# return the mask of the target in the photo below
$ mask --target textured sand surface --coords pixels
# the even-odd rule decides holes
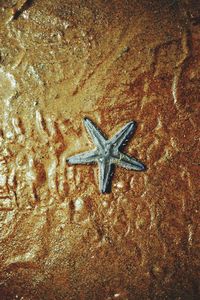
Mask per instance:
[[[188,299],[200,299],[200,271],[199,184],[200,162],[199,138],[200,112],[199,106],[200,90],[200,1],[180,0],[105,1],[33,0],[0,0],[0,300],[80,300]],[[134,136],[125,149],[127,153],[140,159],[148,168],[146,172],[139,173],[117,168],[113,178],[112,194],[100,195],[98,185],[98,168],[94,165],[68,166],[65,162],[67,157],[93,148],[82,122],[85,116],[91,118],[109,138],[129,121],[135,120],[138,126]]]

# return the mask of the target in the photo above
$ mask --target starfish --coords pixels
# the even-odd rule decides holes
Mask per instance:
[[[67,161],[70,164],[81,164],[98,163],[99,169],[99,187],[101,193],[105,193],[110,192],[111,185],[111,181],[113,173],[114,165],[120,166],[130,170],[141,171],[145,170],[145,166],[140,162],[134,158],[122,152],[121,149],[126,144],[130,137],[133,133],[136,127],[136,122],[132,121],[128,123],[117,133],[110,139],[107,139],[102,133],[89,118],[84,118],[84,124],[96,147],[96,149],[90,151],[84,152],[74,156],[68,158]]]

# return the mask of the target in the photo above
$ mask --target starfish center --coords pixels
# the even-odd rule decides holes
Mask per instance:
[[[112,147],[113,149],[112,144],[108,143],[107,144],[106,142],[105,147],[103,150],[103,155],[106,159],[107,158],[112,155],[112,149],[113,151]]]

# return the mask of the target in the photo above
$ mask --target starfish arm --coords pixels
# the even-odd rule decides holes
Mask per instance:
[[[115,146],[115,148],[119,149],[123,144],[125,144],[133,133],[136,127],[136,123],[133,121],[132,121],[128,123],[111,139],[112,144],[116,145]]]
[[[103,159],[102,161],[99,161],[99,184],[100,192],[102,193],[107,193],[110,187],[112,175],[112,165],[110,160]]]
[[[98,154],[96,150],[92,150],[94,151],[89,151],[78,154],[74,156],[68,158],[67,161],[70,164],[85,164],[93,162],[95,162],[98,156]]]
[[[133,157],[129,157],[131,156],[125,154],[121,152],[119,152],[119,155],[115,158],[113,158],[113,163],[114,163],[120,166],[130,170],[143,171],[146,169],[144,164],[143,164],[137,160]]]
[[[96,146],[101,148],[102,150],[104,147],[104,145],[106,140],[102,133],[101,132],[94,124],[90,119],[86,118],[84,118],[84,122],[85,126],[93,141]]]

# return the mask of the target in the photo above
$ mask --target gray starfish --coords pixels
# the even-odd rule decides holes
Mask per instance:
[[[126,144],[130,137],[133,133],[136,127],[136,123],[132,121],[128,123],[116,134],[112,138],[108,140],[94,124],[90,119],[84,117],[84,123],[86,128],[92,139],[94,144],[96,145],[96,149],[78,154],[67,159],[68,164],[85,164],[90,163],[97,162],[99,166],[99,184],[100,192],[105,193],[110,191],[112,175],[113,175],[113,168],[115,164],[130,170],[142,171],[145,170],[145,166],[134,158],[120,151],[122,147]]]

